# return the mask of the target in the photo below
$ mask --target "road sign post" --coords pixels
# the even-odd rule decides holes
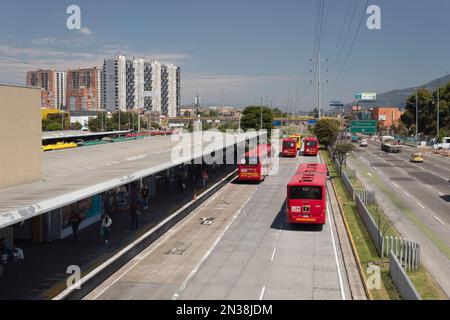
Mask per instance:
[[[352,121],[351,124],[351,128],[350,126],[351,133],[375,134],[377,133],[377,121],[373,120],[368,120],[364,121]]]

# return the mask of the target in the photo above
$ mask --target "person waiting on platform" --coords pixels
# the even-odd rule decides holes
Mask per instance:
[[[8,263],[15,262],[18,260],[22,260],[24,259],[23,250],[19,248],[15,248],[11,249],[7,247],[5,242],[5,238],[0,238],[0,264],[4,265]]]
[[[144,184],[142,189],[141,192],[142,199],[143,203],[143,209],[146,210],[149,208],[149,191],[148,187]]]

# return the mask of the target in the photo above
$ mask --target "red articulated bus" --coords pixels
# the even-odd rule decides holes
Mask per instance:
[[[287,187],[287,196],[286,211],[288,223],[299,224],[309,224],[324,225],[326,222],[326,174],[319,172],[310,171],[312,172],[305,172],[294,175]]]
[[[256,148],[246,153],[240,158],[238,166],[238,180],[247,182],[254,181],[262,181],[268,175],[273,163],[272,155],[273,157],[272,147],[270,143],[265,145],[260,145]]]
[[[307,156],[317,156],[317,155],[319,151],[319,142],[317,138],[313,137],[309,137],[304,139],[304,152],[303,154]]]
[[[285,157],[296,157],[297,155],[297,140],[293,138],[285,138],[287,139],[283,139],[282,146],[282,156]]]
[[[325,164],[315,163],[307,163],[305,164],[301,164],[298,168],[295,174],[298,175],[302,173],[308,173],[315,172],[320,173],[326,175],[328,174],[328,170],[326,165]]]

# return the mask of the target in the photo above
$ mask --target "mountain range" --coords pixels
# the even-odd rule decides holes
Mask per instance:
[[[377,103],[365,103],[361,105],[368,108],[376,106],[386,106],[405,107],[405,101],[419,88],[424,88],[430,91],[436,91],[440,87],[444,86],[450,82],[450,75],[446,75],[446,76],[433,80],[423,85],[402,89],[398,89],[378,94],[377,95]],[[345,104],[345,108],[350,108],[355,102]],[[338,111],[335,107],[333,109],[327,112],[333,112]]]

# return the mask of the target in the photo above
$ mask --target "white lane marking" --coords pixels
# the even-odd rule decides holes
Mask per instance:
[[[394,182],[393,184],[394,186],[395,187],[399,189],[401,188]]]
[[[416,203],[417,205],[424,209],[426,208],[421,204],[422,203],[417,202]]]
[[[343,288],[343,282],[339,262],[334,234],[332,229],[333,229],[334,218],[331,219],[333,219],[333,223],[330,222],[330,230],[332,238],[333,246],[335,257],[336,267],[337,265],[338,277],[341,295],[342,300],[346,300],[345,292]],[[333,214],[331,213],[329,204],[327,201],[327,210],[330,214],[330,216],[331,218]]]
[[[404,193],[407,197],[411,198],[411,195],[405,191]]]
[[[147,252],[141,256],[140,254],[135,257],[136,262],[134,263],[128,268],[118,277],[110,284],[108,285],[95,296],[92,300],[96,300],[100,296],[112,287],[116,283],[127,274],[143,260],[150,254],[155,251],[155,250],[169,239],[173,233],[175,233],[196,216],[195,214],[191,214],[187,219],[175,228],[169,229],[165,234],[163,239],[162,237],[159,243],[158,243],[152,248]],[[207,205],[215,199],[216,199],[220,192],[217,192],[214,196],[205,201],[203,205]]]
[[[441,225],[446,226],[446,224],[441,220],[437,217],[435,216],[433,216],[434,219],[438,221]]]
[[[259,299],[259,300],[263,300],[266,288],[264,285],[261,291],[261,293]]]
[[[231,220],[210,248],[205,254],[196,266],[191,272],[187,278],[181,285],[173,296],[171,300],[176,300],[189,283],[200,268],[215,248],[221,240],[225,234],[249,202],[253,196],[251,194],[245,202],[238,210]]]
[[[371,173],[367,172],[367,174],[369,177],[373,177],[373,175]]]
[[[275,247],[273,250],[273,251],[270,261],[273,262],[277,248]]]

